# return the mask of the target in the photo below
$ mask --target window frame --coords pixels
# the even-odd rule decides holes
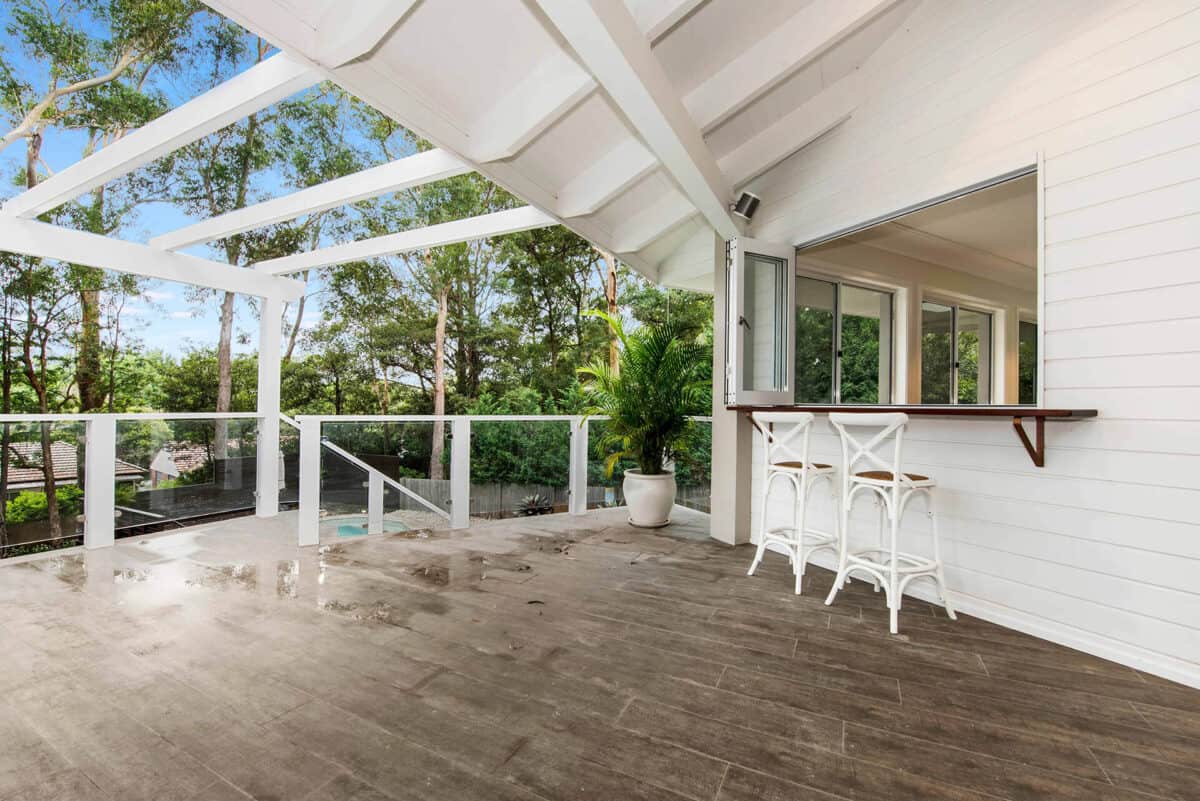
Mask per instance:
[[[935,294],[923,294],[920,299],[920,307],[922,311],[926,302],[948,307],[951,311],[951,334],[952,350],[951,357],[949,406],[992,406],[997,405],[994,400],[996,393],[995,369],[996,333],[996,322],[1003,310],[963,303],[952,298]],[[961,310],[987,316],[989,332],[988,363],[986,372],[987,378],[987,399],[971,404],[960,402],[958,393],[960,376],[959,323]],[[920,372],[922,392],[924,380],[924,364]],[[919,339],[923,340],[925,331],[922,324]],[[980,375],[985,375],[981,365],[978,371]]]
[[[800,264],[798,257],[794,272],[795,278],[805,278],[834,285],[833,317],[834,321],[832,386],[830,396],[832,405],[854,406],[859,405],[894,405],[897,350],[895,346],[897,320],[896,309],[898,288],[885,284],[879,284],[858,280],[846,280],[842,277]],[[841,399],[843,337],[842,311],[843,307],[843,290],[846,286],[865,291],[886,294],[889,300],[890,311],[889,329],[886,339],[888,344],[887,401],[881,400],[873,404],[844,403]],[[793,292],[793,315],[798,309],[799,298],[798,283],[794,281],[797,290]],[[798,374],[793,381],[793,403],[806,406],[795,399],[795,392],[799,385]],[[881,324],[881,341],[885,338]],[[793,343],[793,362],[795,358],[795,347]]]

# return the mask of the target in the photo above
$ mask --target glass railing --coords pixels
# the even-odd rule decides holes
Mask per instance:
[[[258,420],[254,414],[216,418],[194,417],[179,418],[144,416],[116,419],[115,536],[120,537],[165,530],[224,517],[254,513],[256,501]]]
[[[502,420],[476,417],[471,420],[470,479],[470,513],[472,517],[491,519],[535,516],[569,511],[570,479],[571,420],[562,418]]]
[[[85,425],[80,421],[64,420],[60,421],[0,423],[0,498],[3,502],[3,517],[0,521],[0,559],[81,544],[83,519]]]

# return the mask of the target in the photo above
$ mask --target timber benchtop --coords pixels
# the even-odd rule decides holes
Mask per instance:
[[[1045,467],[1045,444],[1044,427],[1046,420],[1071,421],[1097,417],[1098,411],[1094,409],[1062,409],[1040,408],[1031,406],[903,405],[870,406],[864,405],[754,405],[732,404],[727,409],[750,414],[757,411],[770,412],[807,412],[816,414],[839,413],[891,413],[900,412],[913,416],[967,418],[1010,417],[1016,433],[1036,467]],[[1023,418],[1033,418],[1035,426],[1035,440],[1031,441],[1023,425]]]

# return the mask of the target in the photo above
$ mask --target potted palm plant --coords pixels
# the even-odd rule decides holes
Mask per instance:
[[[643,527],[667,526],[676,493],[675,473],[668,468],[684,446],[691,424],[690,415],[707,414],[710,389],[707,370],[708,354],[702,346],[684,340],[673,323],[643,326],[627,335],[620,320],[602,311],[589,312],[605,320],[622,347],[616,370],[600,358],[577,370],[585,379],[585,390],[591,403],[584,413],[609,417],[597,445],[598,455],[605,460],[606,473],[610,478],[619,461],[627,458],[637,463],[637,468],[624,471],[623,489],[631,524]]]

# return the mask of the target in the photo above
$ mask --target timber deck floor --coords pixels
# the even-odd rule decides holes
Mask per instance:
[[[680,510],[678,526],[656,532],[634,530],[612,509],[580,518],[558,516],[487,523],[463,532],[370,537],[301,550],[293,546],[296,517],[232,520],[122,543],[111,549],[41,558],[0,567],[0,652],[4,669],[0,708],[0,799],[246,799],[495,801],[499,799],[706,801],[1073,799],[1200,799],[1200,692],[965,616],[951,623],[938,608],[909,598],[901,615],[901,636],[888,636],[883,597],[857,581],[829,608],[821,603],[832,574],[813,568],[797,598],[783,557],[769,556],[758,576],[745,577],[749,548],[727,549],[705,539],[706,518]]]

